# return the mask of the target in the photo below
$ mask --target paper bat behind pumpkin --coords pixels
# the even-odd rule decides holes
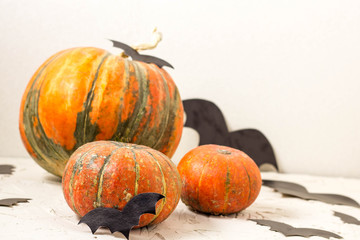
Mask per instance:
[[[147,55],[139,54],[139,52],[134,49],[130,46],[121,42],[109,39],[113,44],[113,47],[116,47],[122,49],[126,55],[130,56],[133,60],[140,61],[147,63],[153,63],[157,65],[157,66],[161,68],[164,66],[171,67],[169,68],[174,68],[171,64],[162,59],[153,56]]]
[[[139,220],[141,215],[147,213],[156,214],[156,203],[161,199],[165,197],[161,194],[155,193],[143,193],[135,196],[126,204],[122,211],[112,208],[103,208],[105,207],[96,208],[85,215],[81,219],[78,224],[83,223],[87,224],[90,228],[93,234],[101,227],[105,227],[109,229],[112,233],[117,232],[121,232],[129,240],[129,234],[131,229],[139,224]]]
[[[209,101],[200,99],[190,99],[182,101],[186,115],[186,121],[184,126],[192,128],[197,131],[200,137],[199,145],[214,144],[222,145],[238,149],[244,152],[252,158],[258,166],[267,163],[273,165],[277,170],[278,168],[273,149],[269,141],[259,130],[253,129],[245,129],[229,132],[224,116],[218,107],[213,103]]]
[[[338,235],[331,232],[318,229],[308,228],[296,228],[290,225],[284,223],[268,220],[252,219],[248,219],[255,222],[260,225],[265,226],[269,226],[270,230],[274,231],[279,232],[288,237],[289,236],[300,236],[305,237],[318,236],[326,238],[330,238],[331,237],[335,238],[342,239],[342,237]]]

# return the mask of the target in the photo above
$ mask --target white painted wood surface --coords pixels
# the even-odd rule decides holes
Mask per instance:
[[[266,219],[285,222],[294,226],[316,228],[331,231],[348,240],[360,240],[360,226],[344,223],[338,218],[333,215],[333,210],[349,214],[360,220],[360,208],[356,208],[347,206],[333,205],[315,201],[307,201],[295,198],[285,197],[269,188],[263,187],[255,203],[245,210],[239,213],[224,217],[210,216],[196,213],[190,210],[181,201],[171,216],[161,224],[147,228],[132,230],[130,236],[130,240],[150,239],[154,240],[217,239],[244,239],[249,240],[280,239],[299,240],[303,237],[291,237],[287,238],[280,233],[269,231],[267,227],[257,225],[253,222],[246,220],[249,218]],[[79,219],[66,204],[62,193],[60,179],[51,175],[41,168],[32,160],[28,158],[0,158],[0,164],[11,164],[17,167],[13,175],[0,175],[0,199],[12,197],[25,198],[31,198],[30,203],[21,203],[11,208],[5,207],[0,207],[0,239],[32,239],[36,240],[43,239],[75,239],[79,240],[86,239],[125,239],[121,233],[112,234],[106,229],[100,229],[94,236],[85,224],[77,225]],[[348,196],[360,203],[360,179],[340,178],[290,174],[262,173],[264,179],[286,180],[302,184],[311,192],[336,193]],[[320,237],[311,237],[312,240],[325,239]]]

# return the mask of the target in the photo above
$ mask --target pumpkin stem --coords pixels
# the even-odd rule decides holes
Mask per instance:
[[[156,26],[153,31],[152,41],[148,43],[139,44],[133,47],[135,50],[140,51],[152,49],[156,48],[158,44],[162,39],[162,33],[157,31],[157,30]]]
[[[137,51],[142,51],[156,48],[158,44],[162,39],[162,33],[160,32],[158,32],[157,27],[155,27],[152,33],[153,34],[152,39],[152,41],[148,43],[144,43],[133,46],[130,46]],[[127,58],[128,57],[123,51],[121,54],[121,57]]]

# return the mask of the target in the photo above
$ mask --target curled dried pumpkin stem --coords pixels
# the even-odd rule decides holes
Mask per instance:
[[[158,44],[162,39],[162,33],[158,31],[156,27],[155,27],[152,33],[152,41],[147,43],[137,44],[139,45],[131,46],[131,47],[137,51],[141,51],[148,50],[156,48]],[[121,52],[121,56],[127,58],[125,57],[129,57],[123,52],[122,54]]]
[[[135,50],[140,51],[152,49],[156,48],[158,44],[162,39],[162,33],[156,30],[158,29],[156,27],[153,31],[152,41],[148,43],[139,44],[135,46],[132,46]]]

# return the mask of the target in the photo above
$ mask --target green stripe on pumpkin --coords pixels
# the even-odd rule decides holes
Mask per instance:
[[[54,143],[51,139],[49,139],[45,133],[40,121],[38,111],[38,104],[42,85],[46,78],[44,77],[41,82],[39,80],[42,75],[44,71],[53,61],[68,51],[65,51],[60,54],[53,56],[45,66],[40,70],[35,78],[29,91],[26,97],[23,113],[23,122],[25,134],[30,145],[37,157],[33,159],[41,166],[46,169],[50,172],[56,175],[60,176],[59,171],[60,165],[64,163],[68,158],[70,154],[59,145]],[[51,161],[51,159],[58,159],[63,161]]]
[[[224,207],[223,212],[225,213],[228,206],[229,194],[231,185],[230,180],[230,170],[228,164],[229,164],[227,161],[227,168],[225,184],[225,190]]]
[[[77,207],[75,204],[74,195],[73,191],[74,187],[75,175],[80,172],[82,171],[83,165],[82,163],[84,158],[95,148],[96,148],[96,146],[87,150],[87,152],[81,155],[79,159],[76,159],[69,181],[69,194],[71,202],[72,205],[75,212],[79,215],[80,215],[79,210],[78,212]]]
[[[164,137],[164,135],[168,127],[170,119],[170,112],[174,111],[172,104],[171,106],[170,95],[170,91],[165,77],[155,66],[151,66],[154,70],[158,72],[162,79],[166,94],[165,104],[164,113],[164,119],[161,123],[160,127],[159,127],[161,131],[156,141],[153,143],[152,148],[157,149],[158,149],[159,145],[161,145]]]
[[[127,142],[134,142],[133,138],[137,131],[139,131],[138,127],[145,113],[148,102],[149,89],[148,82],[144,73],[137,62],[129,62],[134,68],[135,79],[137,80],[139,88],[138,93],[138,98],[136,103],[135,108],[132,114],[129,118],[127,122],[127,126],[124,132],[120,141]],[[144,130],[143,128],[142,131]],[[137,143],[140,144],[142,143]]]
[[[102,201],[102,195],[104,179],[104,175],[106,172],[106,168],[110,162],[112,156],[116,151],[120,149],[120,147],[115,148],[110,154],[105,157],[104,162],[99,172],[97,177],[98,187],[96,198],[94,205],[95,208],[104,206],[103,205]]]
[[[161,165],[158,160],[151,152],[147,151],[144,151],[152,157],[158,166],[161,173],[162,179],[162,185],[161,190],[162,188],[162,192],[161,194],[166,197],[161,201],[160,209],[156,215],[154,215],[154,216],[150,222],[149,225],[156,219],[161,212],[166,202],[167,198],[166,199],[167,193],[167,185],[164,173]]]
[[[98,66],[93,80],[92,81],[91,87],[88,93],[85,101],[83,105],[83,111],[78,113],[76,121],[76,127],[74,132],[74,136],[76,140],[76,143],[73,150],[75,150],[79,147],[88,142],[94,141],[96,136],[99,131],[97,124],[91,124],[91,120],[89,115],[92,110],[92,103],[94,99],[94,93],[96,84],[99,74],[99,72],[104,62],[111,54],[107,53],[107,54],[103,56]]]

